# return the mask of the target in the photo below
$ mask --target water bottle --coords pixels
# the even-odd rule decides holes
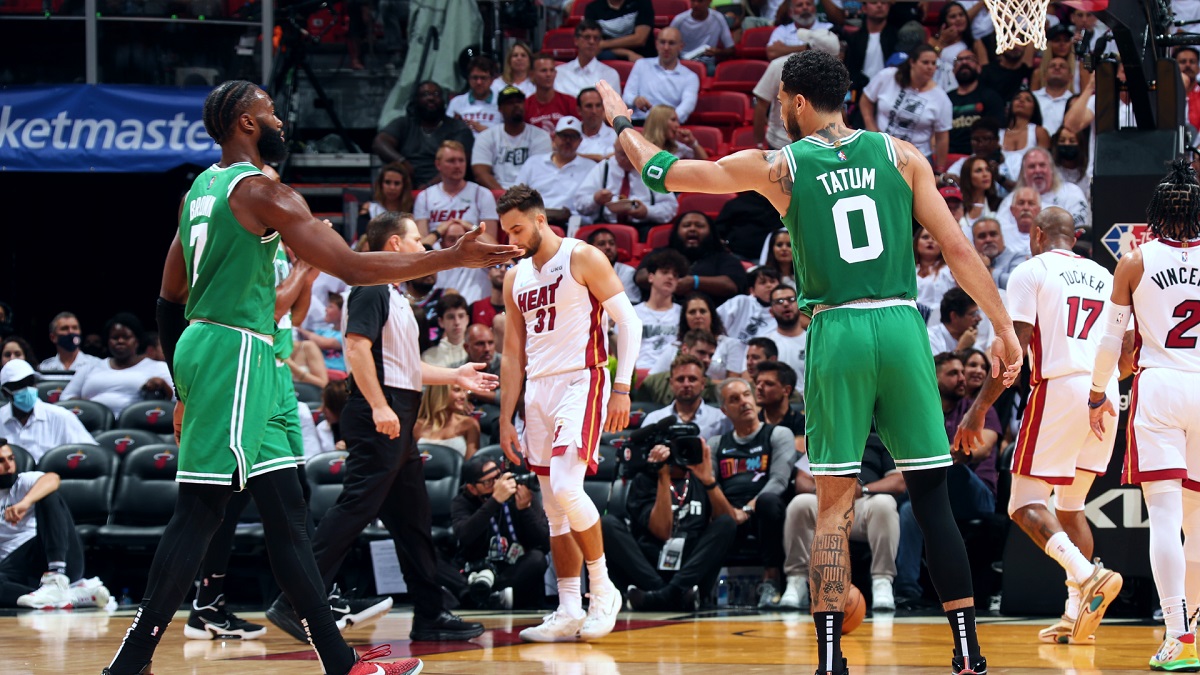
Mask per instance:
[[[129,607],[134,605],[134,601],[129,594],[129,588],[123,588],[119,600],[119,606],[124,607]]]
[[[727,607],[729,604],[729,595],[730,587],[727,571],[723,568],[720,573],[716,588],[716,595],[717,593],[716,603],[718,607]]]

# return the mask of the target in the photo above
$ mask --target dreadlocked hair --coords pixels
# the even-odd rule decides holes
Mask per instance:
[[[203,110],[203,121],[206,131],[218,145],[227,140],[229,131],[234,121],[246,110],[257,87],[254,83],[243,80],[231,80],[218,85],[206,98]]]
[[[1186,158],[1176,158],[1172,163],[1170,172],[1156,187],[1146,211],[1147,224],[1154,235],[1179,241],[1200,238],[1200,185],[1197,181],[1197,173]]]

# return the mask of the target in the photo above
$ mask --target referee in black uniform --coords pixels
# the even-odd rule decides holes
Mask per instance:
[[[391,534],[415,608],[410,640],[466,640],[482,634],[483,624],[464,621],[447,610],[436,578],[437,560],[431,533],[431,509],[414,431],[423,384],[457,384],[472,391],[493,390],[498,384],[498,377],[480,371],[488,364],[467,364],[455,369],[432,366],[420,361],[417,321],[407,300],[394,284],[354,288],[349,296],[345,345],[346,358],[352,372],[348,399],[339,422],[348,450],[342,494],[318,526],[313,542],[314,553],[326,586],[330,587],[346,555],[364,528],[378,516]],[[420,232],[410,215],[389,212],[370,220],[366,235],[371,251],[420,252]],[[267,612],[268,619],[301,640],[305,634],[282,595]],[[390,598],[377,603],[361,603],[362,614],[346,617],[350,625],[375,619],[390,608]]]

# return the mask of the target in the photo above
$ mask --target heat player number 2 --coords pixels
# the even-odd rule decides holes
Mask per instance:
[[[534,333],[541,333],[551,331],[554,329],[556,314],[556,309],[553,305],[547,308],[539,308],[535,314],[536,321],[534,328]]]

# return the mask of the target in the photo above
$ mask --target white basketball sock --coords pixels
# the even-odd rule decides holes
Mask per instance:
[[[579,619],[585,615],[582,605],[581,588],[581,577],[571,577],[569,578],[558,578],[557,583],[559,595],[559,610],[573,618]]]
[[[1078,585],[1068,584],[1068,597],[1065,604],[1065,614],[1069,619],[1074,620],[1078,618],[1080,606],[1080,593]]]
[[[589,584],[591,589],[595,591],[606,592],[614,588],[608,574],[606,560],[606,556],[602,554],[597,560],[586,562],[589,576]]]
[[[1094,565],[1086,559],[1065,532],[1060,531],[1051,537],[1047,542],[1045,552],[1063,567],[1071,580],[1077,583],[1081,583],[1094,573]]]

